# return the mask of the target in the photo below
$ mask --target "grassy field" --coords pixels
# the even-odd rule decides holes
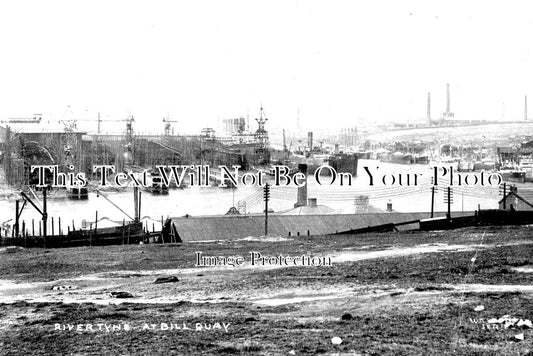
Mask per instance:
[[[533,355],[533,329],[502,321],[489,323],[489,319],[533,319],[533,241],[530,227],[508,227],[493,229],[468,229],[445,232],[372,234],[352,236],[303,237],[295,239],[274,239],[269,242],[249,241],[231,241],[177,245],[140,245],[46,250],[40,249],[4,250],[0,255],[0,354],[26,354],[249,354],[267,355],[308,354],[383,354],[436,355],[451,354],[480,355],[484,354]],[[332,257],[332,266],[273,267],[244,265],[240,267],[195,267],[195,251],[214,256],[247,256],[251,250],[267,255],[310,255]],[[179,279],[170,283],[154,283],[157,278],[175,276]],[[111,292],[128,292],[133,298],[113,298]],[[341,338],[341,344],[332,344],[333,337]]]

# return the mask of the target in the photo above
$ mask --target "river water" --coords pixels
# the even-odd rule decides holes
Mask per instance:
[[[369,197],[369,203],[377,208],[385,210],[390,202],[394,211],[401,212],[429,212],[431,208],[431,178],[433,171],[428,165],[406,165],[387,163],[371,160],[359,160],[358,176],[354,177],[351,186],[345,179],[343,187],[339,185],[339,178],[331,185],[327,184],[329,178],[324,178],[323,186],[318,183],[313,175],[308,176],[308,198],[317,198],[319,205],[325,205],[341,213],[353,213],[361,200],[355,197],[365,195]],[[233,205],[237,207],[241,201],[241,210],[250,213],[261,213],[264,208],[262,187],[248,187],[239,185],[237,189],[213,187],[189,187],[181,189],[171,189],[168,195],[153,195],[143,190],[141,201],[141,217],[149,220],[160,221],[161,217],[176,217],[188,214],[193,216],[225,214]],[[94,223],[97,210],[99,219],[106,218],[116,221],[128,220],[127,216],[101,196],[97,196],[96,192],[90,192],[88,200],[79,201],[62,198],[48,200],[48,208],[49,218],[54,217],[56,225],[60,216],[65,231],[67,224],[79,228],[83,220]],[[483,209],[497,208],[499,198],[498,187],[464,186],[453,185],[453,198],[452,211],[472,211],[478,209],[478,204]],[[289,210],[293,207],[297,197],[297,186],[272,186],[269,208],[277,212]],[[133,217],[133,188],[124,191],[103,193],[112,201],[129,215]],[[15,202],[11,200],[0,201],[0,224],[15,217]],[[435,211],[446,211],[447,207],[444,201],[443,179],[439,180],[439,186],[435,194]],[[33,207],[27,204],[20,218],[31,228],[31,220],[40,221],[40,216]],[[370,185],[370,178],[364,167],[368,168],[374,179],[374,185]],[[385,173],[389,174],[385,180],[387,184],[383,185],[380,177]],[[413,179],[415,173],[420,175],[415,186]],[[410,174],[410,185],[406,186],[406,177]],[[402,175],[402,186],[398,185],[399,175]],[[106,221],[101,221],[99,227],[105,226]],[[394,186],[390,174],[395,176]]]

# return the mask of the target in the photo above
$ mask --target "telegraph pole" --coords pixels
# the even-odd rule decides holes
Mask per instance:
[[[451,188],[449,185],[447,188],[447,196],[445,197],[445,201],[447,204],[447,219],[450,220],[451,220],[451,204],[453,203],[452,192]]]
[[[449,220],[451,217],[451,203],[450,199],[451,191],[451,187],[448,187],[447,192],[447,201],[448,205],[446,206],[448,207],[447,212],[447,219]]]
[[[15,202],[15,208],[16,212],[15,217],[15,223],[13,231],[14,231],[14,236],[12,237],[18,238],[19,232],[19,201],[18,198]]]
[[[500,187],[500,194],[503,194],[503,210],[506,210],[506,202],[507,188],[507,184],[505,183],[503,183],[503,190],[501,186]],[[510,191],[512,191],[511,189]]]
[[[506,187],[506,183],[504,183],[503,186],[504,191],[503,192],[503,209],[506,210],[506,195],[507,191]]]
[[[47,221],[48,217],[47,212],[47,192],[48,186],[47,186],[43,188],[43,210],[42,215],[43,231],[44,243],[45,249],[47,246],[47,236],[48,238],[47,231]]]
[[[429,92],[428,91],[427,104],[427,115],[428,125],[431,125],[431,96]]]
[[[435,217],[434,216],[434,200],[435,192],[435,188],[436,187],[432,186],[432,191],[431,195],[432,193],[431,200],[431,218]]]
[[[264,192],[265,210],[265,231],[264,235],[267,236],[268,234],[268,203],[270,196],[270,187],[268,183],[267,183],[264,188]]]

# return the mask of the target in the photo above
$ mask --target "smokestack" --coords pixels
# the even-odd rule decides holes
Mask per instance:
[[[447,105],[446,112],[448,118],[450,114],[450,98],[449,83],[447,83]]]
[[[311,152],[313,148],[313,132],[308,132],[308,142],[309,152]]]
[[[303,173],[305,177],[304,184],[303,186],[299,187],[298,186],[297,197],[297,203],[293,206],[296,208],[302,206],[306,206],[307,204],[307,164],[299,164],[298,166],[299,172]]]
[[[527,109],[527,94],[525,97],[525,101],[524,116],[524,120],[527,121],[527,114],[528,116]]]
[[[427,108],[427,119],[429,123],[430,125],[431,123],[431,101],[430,94],[428,91]]]

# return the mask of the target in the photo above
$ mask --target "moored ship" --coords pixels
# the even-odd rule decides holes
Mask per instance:
[[[297,167],[301,164],[306,164],[307,166],[308,173],[313,174],[320,167],[324,165],[329,165],[330,155],[326,154],[307,154],[309,155],[301,154],[293,154],[289,157],[290,167]]]
[[[358,160],[359,158],[357,154],[352,154],[338,153],[340,154],[331,155],[328,161],[329,165],[335,169],[338,173],[343,172],[350,173],[355,176],[357,175],[358,167]]]
[[[87,187],[86,187],[71,186],[67,188],[67,196],[69,199],[73,199],[82,200],[88,199],[88,191]]]
[[[529,157],[522,157],[520,158],[519,169],[525,172],[525,180],[528,181],[533,181],[533,158]]]
[[[149,186],[145,189],[148,191],[153,194],[168,194],[169,192],[169,186],[165,184],[162,177],[158,171],[152,171],[149,178]]]
[[[526,180],[526,172],[523,170],[516,168],[509,168],[505,167],[498,171],[498,172],[502,177],[503,180],[509,182],[515,182],[524,183]]]
[[[318,169],[323,166],[330,166],[338,173],[349,173],[353,175],[357,175],[358,161],[358,155],[354,153],[350,154],[346,153],[339,153],[335,154],[316,154],[306,157],[302,155],[291,155],[290,160],[290,167],[296,167],[300,164],[307,164],[309,174],[313,174]],[[322,169],[320,172],[321,175],[328,175],[331,173],[329,169]]]

